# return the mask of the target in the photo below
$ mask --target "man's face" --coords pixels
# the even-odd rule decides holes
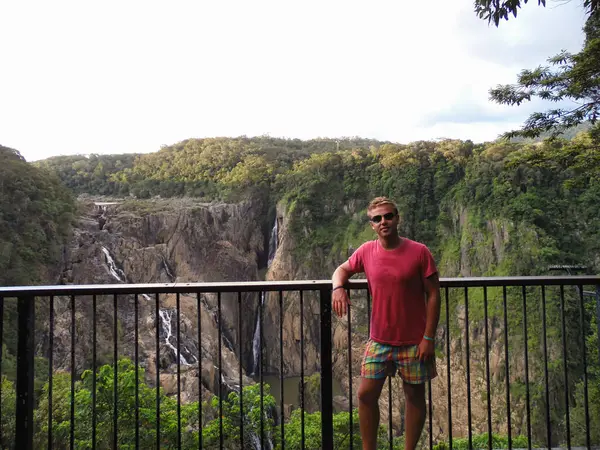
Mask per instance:
[[[398,214],[395,213],[395,208],[391,205],[381,205],[369,211],[368,214],[372,228],[380,238],[386,238],[397,233],[397,228],[399,220]]]

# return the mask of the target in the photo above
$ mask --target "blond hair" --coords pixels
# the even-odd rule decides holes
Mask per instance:
[[[391,205],[394,209],[395,213],[398,214],[398,209],[396,204],[391,199],[381,196],[383,197],[377,197],[372,200],[369,204],[367,208],[367,212],[369,212],[374,209],[380,206],[387,205]]]

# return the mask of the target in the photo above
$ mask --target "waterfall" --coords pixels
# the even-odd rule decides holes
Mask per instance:
[[[256,431],[252,430],[249,434],[253,446],[253,450],[261,450],[266,447],[267,450],[273,450],[273,445],[270,433],[265,432],[264,439],[265,447],[261,446],[261,441],[259,436]],[[251,416],[252,410],[255,408],[251,407],[247,415],[247,416]],[[265,410],[263,419],[266,419],[268,414]]]
[[[173,312],[169,313],[163,309],[159,309],[159,314],[162,321],[162,327],[165,333],[165,343],[174,353],[176,357],[178,353],[176,348],[170,341],[172,334],[171,320]],[[181,364],[186,365],[190,365],[181,352],[179,354],[179,360]]]
[[[162,329],[164,330],[165,338],[165,343],[173,352],[176,358],[177,356],[177,349],[170,341],[172,334],[172,328],[171,324],[172,312],[170,313],[160,308],[159,313],[162,323]],[[105,256],[107,265],[111,276],[122,283],[126,283],[126,277],[124,272],[118,268],[108,249],[103,246],[102,250]],[[179,356],[179,360],[182,365],[191,365],[180,351]],[[197,358],[184,346],[184,350],[197,362]],[[146,294],[141,294],[148,302],[152,298]]]
[[[253,348],[254,366],[252,374],[257,374],[258,372],[260,360],[260,317],[257,315],[255,331],[253,338]],[[264,305],[264,299],[265,295],[264,291],[261,295],[261,305]]]
[[[108,268],[110,273],[114,278],[120,282],[125,283],[126,281],[125,273],[120,269],[116,265],[109,251],[103,245],[102,250],[105,256]]]
[[[253,351],[254,363],[253,374],[257,374],[259,369],[260,359],[260,335],[261,331],[260,326],[260,318],[258,314],[257,315],[255,330],[253,341]],[[277,217],[275,217],[275,222],[270,235],[268,253],[268,258],[267,269],[270,267],[277,251],[278,239],[278,224]],[[266,293],[262,291],[260,301],[262,306],[264,303]]]
[[[162,261],[165,271],[167,275],[170,279],[171,281],[175,281],[175,277],[170,270],[169,266],[164,256],[162,256]]]
[[[268,256],[268,260],[267,267],[269,268],[275,256],[277,250],[278,240],[278,222],[276,216],[274,225],[270,236],[269,243]]]
[[[260,439],[257,433],[252,432],[250,435],[251,441],[252,441],[253,449],[257,450],[261,450],[262,448]],[[267,450],[271,450],[273,449],[273,445],[269,436],[265,436],[265,446]]]
[[[124,272],[120,269],[117,266],[109,251],[104,247],[101,247],[106,259],[107,266],[111,275],[114,278],[120,282],[126,283],[126,276]],[[141,294],[147,301],[151,300],[150,296],[146,294]],[[100,208],[104,208],[102,205]]]

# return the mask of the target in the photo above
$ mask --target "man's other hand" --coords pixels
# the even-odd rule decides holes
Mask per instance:
[[[434,342],[423,338],[417,349],[417,358],[421,360],[427,360],[433,357],[435,352],[435,347]]]
[[[344,288],[340,288],[333,291],[332,296],[332,303],[334,312],[336,313],[339,318],[345,316],[351,304],[347,293]]]

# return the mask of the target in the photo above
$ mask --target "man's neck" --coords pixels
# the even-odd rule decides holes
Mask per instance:
[[[396,248],[399,247],[402,242],[402,238],[398,235],[396,234],[388,237],[387,239],[379,238],[379,241],[382,247],[387,250],[391,250]]]

